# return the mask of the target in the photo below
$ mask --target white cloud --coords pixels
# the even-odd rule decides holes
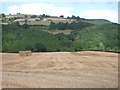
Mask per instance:
[[[33,3],[31,4],[24,4],[17,6],[18,5],[10,6],[8,8],[8,14],[11,13],[11,14],[15,14],[19,12],[21,13],[28,14],[34,14],[38,15],[42,14],[57,15],[57,16],[62,15],[67,16],[72,15],[71,11],[72,13],[72,8],[64,7],[56,6],[53,4],[39,3]]]
[[[42,14],[46,14],[54,16],[58,16],[63,15],[66,17],[68,16],[72,16],[73,15],[72,10],[73,12],[73,9],[69,7],[70,8],[66,7],[56,6],[54,4],[44,3],[31,3],[29,4],[25,4],[19,5],[9,6],[8,9],[8,14],[11,13],[11,14],[15,14],[19,12],[25,14],[35,14],[39,15]],[[106,19],[113,22],[118,22],[118,12],[113,10],[88,10],[90,9],[82,11],[81,11],[79,15],[81,17],[89,19]]]
[[[84,10],[86,11],[82,11],[80,14],[80,16],[88,19],[106,19],[113,22],[118,22],[118,12],[113,10]]]

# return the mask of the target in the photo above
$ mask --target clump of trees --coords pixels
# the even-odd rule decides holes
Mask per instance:
[[[84,18],[82,18],[78,16],[72,15],[70,18],[68,15],[67,19],[76,19],[77,21],[84,20],[86,19]]]
[[[61,18],[64,18],[64,15],[60,15]]]
[[[51,16],[49,15],[43,14],[38,17],[45,18],[49,18]]]
[[[49,15],[43,14],[41,15],[32,15],[31,18],[38,18],[36,17],[41,18],[47,18],[51,16]]]
[[[1,20],[2,18],[2,22],[6,22],[6,17],[4,13],[0,14],[0,16]]]
[[[37,15],[32,15],[31,18],[37,18]]]
[[[75,22],[69,23],[68,22],[64,23],[60,22],[55,24],[56,23],[52,22],[51,23],[49,27],[50,30],[56,30],[54,29],[60,30],[64,30],[68,29],[73,30],[81,29],[81,28],[93,26],[94,25],[86,22],[80,21],[79,22]]]

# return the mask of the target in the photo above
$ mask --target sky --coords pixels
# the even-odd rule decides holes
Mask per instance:
[[[18,13],[27,14],[34,14],[38,15],[45,14],[49,15],[56,16],[64,15],[65,17],[74,15],[76,16],[80,16],[81,18],[92,19],[106,19],[112,22],[118,22],[118,0],[86,0],[45,0],[30,0],[32,1],[24,0],[9,0],[9,2],[6,0],[2,0],[0,3],[1,9],[3,10],[0,10],[2,13],[9,14],[14,14]]]

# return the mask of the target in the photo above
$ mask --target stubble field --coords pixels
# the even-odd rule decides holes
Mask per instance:
[[[27,57],[20,56],[16,53],[6,53],[2,54],[2,87],[5,88],[15,88],[13,87],[20,88],[117,88],[118,86],[118,55],[117,53],[99,52],[89,51],[86,51],[82,52],[56,52],[36,53],[32,53],[32,56],[25,56]]]

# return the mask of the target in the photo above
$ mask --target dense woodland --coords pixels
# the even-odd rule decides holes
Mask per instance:
[[[23,50],[30,50],[34,52],[55,52],[60,51],[58,52],[65,51],[82,51],[87,50],[106,51],[110,51],[119,52],[120,50],[118,46],[118,42],[120,39],[119,35],[118,34],[119,30],[118,27],[119,25],[115,23],[112,23],[106,20],[89,20],[85,19],[77,22],[69,23],[61,23],[61,22],[56,24],[53,22],[48,26],[42,25],[38,25],[36,29],[36,25],[26,25],[28,24],[23,25],[19,25],[19,22],[7,25],[3,25],[2,28],[2,52],[17,52]],[[43,29],[52,30],[73,30],[71,33],[66,35],[66,34],[61,33],[57,34],[53,34],[48,32],[43,31]]]

